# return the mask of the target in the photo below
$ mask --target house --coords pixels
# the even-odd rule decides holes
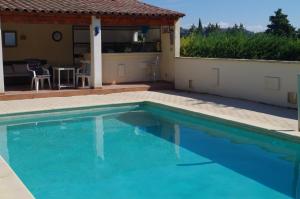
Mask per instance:
[[[28,59],[36,59],[54,66],[68,66],[78,64],[79,60],[86,59],[91,62],[91,83],[93,88],[102,87],[103,82],[108,84],[115,83],[149,81],[150,77],[147,64],[159,56],[160,62],[157,74],[160,74],[159,80],[173,81],[174,77],[173,70],[175,56],[179,56],[180,40],[180,19],[184,14],[150,5],[137,0],[19,0],[0,0],[0,14],[2,38],[0,42],[0,93],[4,93],[6,82],[18,82],[28,74],[24,65]]]

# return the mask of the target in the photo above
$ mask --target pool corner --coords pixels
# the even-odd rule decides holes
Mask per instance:
[[[1,156],[0,157],[0,195],[2,199],[33,199],[35,198],[23,183],[9,166]]]

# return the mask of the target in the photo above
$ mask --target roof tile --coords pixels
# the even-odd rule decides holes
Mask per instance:
[[[165,9],[150,5],[137,0],[0,0],[0,11],[6,11],[29,12],[38,12],[53,13],[68,13],[87,14],[110,15],[129,15],[152,16],[162,16],[181,17],[185,15],[178,12]]]

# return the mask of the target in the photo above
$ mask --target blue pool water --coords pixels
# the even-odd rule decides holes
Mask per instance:
[[[300,145],[243,129],[203,118],[199,118],[169,109],[149,104],[117,107],[108,107],[57,113],[43,113],[5,118],[0,119],[0,153],[14,170],[37,199],[96,199],[100,198],[109,199],[169,199],[246,198],[280,199],[300,197],[299,173],[300,161]]]

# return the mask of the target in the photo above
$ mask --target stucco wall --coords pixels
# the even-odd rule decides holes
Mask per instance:
[[[154,62],[157,56],[160,56],[160,53],[104,53],[103,56],[103,83],[110,84],[114,83],[135,82],[151,81],[151,62]],[[159,67],[156,68],[157,73],[157,77],[159,80]]]
[[[47,60],[51,64],[73,64],[73,54],[72,31],[72,25],[61,25],[49,24],[45,25],[27,24],[5,24],[5,22],[2,26],[3,31],[17,31],[17,47],[7,48],[3,48],[3,55],[4,61],[13,60],[19,60],[33,58],[43,59]],[[52,38],[52,33],[55,31],[60,31],[63,35],[63,39],[59,42],[55,42]],[[23,39],[20,38],[23,37]]]
[[[215,59],[187,58],[175,58],[175,88],[182,90],[188,90],[197,92],[201,92],[225,96],[245,99],[262,102],[270,104],[288,107],[296,107],[296,105],[288,102],[288,93],[291,92],[295,94],[297,91],[297,76],[300,72],[300,62],[261,61],[243,60]]]

